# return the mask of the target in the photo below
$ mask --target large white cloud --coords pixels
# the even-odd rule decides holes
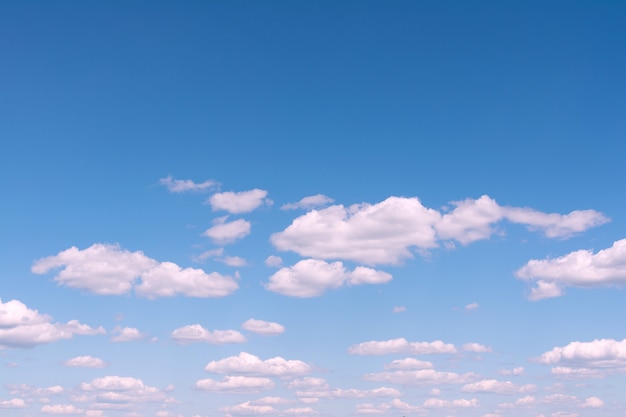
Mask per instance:
[[[210,331],[197,324],[182,327],[174,330],[171,335],[171,339],[180,344],[187,344],[197,342],[203,342],[211,344],[218,344],[241,343],[245,342],[246,340],[245,336],[236,330],[218,330]]]
[[[178,180],[174,179],[170,174],[168,177],[160,179],[159,183],[167,188],[170,192],[179,193],[190,191],[206,191],[211,189],[217,185],[216,181],[208,180],[201,183],[196,183],[191,180]]]
[[[384,341],[370,341],[361,343],[351,346],[348,350],[349,353],[355,355],[383,355],[388,354],[401,353],[421,355],[425,354],[456,353],[457,351],[456,347],[452,344],[445,343],[439,340],[431,342],[409,342],[404,338],[397,338]]]
[[[396,264],[413,256],[415,250],[422,251],[437,247],[441,241],[456,241],[462,244],[467,244],[477,240],[489,238],[495,231],[495,226],[503,220],[526,225],[530,229],[543,231],[546,236],[552,238],[564,238],[610,221],[603,214],[592,210],[574,211],[566,215],[542,213],[531,209],[500,206],[496,201],[485,195],[477,199],[468,199],[452,203],[454,209],[445,213],[423,206],[418,198],[390,197],[377,204],[358,204],[347,207],[336,205],[319,210],[313,210],[297,218],[283,231],[272,235],[271,240],[276,249],[295,252],[301,255],[319,259],[344,259],[372,265],[377,264]]]
[[[312,370],[311,366],[299,360],[287,360],[281,357],[276,357],[265,360],[261,360],[259,357],[242,351],[238,356],[232,356],[216,361],[211,361],[205,368],[206,371],[214,373],[233,374],[245,374],[259,376],[268,376],[289,377],[298,376],[310,373]]]
[[[566,378],[593,378],[604,377],[611,374],[618,373],[626,373],[626,339],[619,341],[611,339],[597,339],[590,342],[572,342],[565,346],[561,347],[556,347],[540,356],[538,362],[549,365],[565,365],[552,368],[552,373],[555,377]]]
[[[266,199],[268,193],[266,190],[256,189],[247,191],[241,192],[227,192],[217,193],[211,196],[208,201],[214,211],[223,210],[233,214],[247,213],[252,211],[264,204],[271,204],[271,200]]]
[[[304,259],[290,267],[282,268],[272,275],[265,286],[268,290],[286,295],[297,297],[313,297],[322,295],[326,290],[339,288],[344,285],[379,284],[389,282],[393,277],[388,273],[364,267],[357,267],[352,271],[348,271],[341,262],[328,263],[322,260]]]
[[[102,295],[126,295],[134,286],[136,294],[152,299],[158,297],[171,297],[179,294],[191,297],[222,297],[234,292],[239,286],[233,278],[213,272],[208,274],[201,269],[183,268],[171,262],[159,262],[144,255],[141,251],[132,252],[122,249],[119,245],[95,244],[83,250],[73,247],[52,256],[35,261],[31,270],[37,274],[43,274],[62,267],[53,280],[63,285]]]
[[[213,226],[205,231],[204,235],[212,239],[213,242],[220,245],[232,243],[250,234],[251,228],[251,223],[243,219],[239,219],[232,221],[227,221],[227,216],[217,218],[213,222]]]
[[[585,288],[626,284],[626,238],[614,242],[611,247],[594,253],[590,250],[579,250],[554,259],[532,260],[516,272],[516,276],[521,279],[532,282],[536,282],[536,286],[532,291],[529,298],[535,300],[563,295],[563,287],[580,287]]]
[[[220,381],[214,380],[209,378],[200,380],[196,382],[196,388],[209,391],[214,391],[232,393],[256,393],[265,390],[273,389],[275,385],[271,379],[263,377],[233,376],[226,376]]]
[[[54,342],[64,339],[70,339],[75,335],[93,335],[106,333],[103,327],[94,328],[80,323],[76,320],[71,320],[66,323],[53,323],[51,317],[29,308],[18,300],[10,300],[4,304],[0,298],[0,347],[12,347],[25,348]]]
[[[257,334],[268,336],[281,334],[285,332],[285,327],[278,323],[274,322],[269,322],[252,318],[242,324],[242,328]]]

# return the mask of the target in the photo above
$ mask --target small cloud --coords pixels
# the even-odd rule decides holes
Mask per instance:
[[[62,362],[63,366],[74,367],[102,368],[106,366],[105,362],[99,358],[88,356],[79,356]]]
[[[145,339],[146,335],[140,332],[137,328],[125,327],[116,326],[111,333],[118,335],[111,338],[111,342],[124,342],[135,341]]]
[[[402,306],[397,306],[392,309],[393,313],[399,313],[404,312],[406,311],[406,307]]]
[[[223,248],[218,249],[210,250],[203,252],[196,256],[192,257],[192,260],[196,262],[202,262],[205,260],[210,258],[225,264],[229,266],[237,267],[246,266],[247,262],[244,258],[237,256],[230,256],[226,255]]]
[[[271,267],[278,267],[282,266],[283,261],[281,257],[273,255],[269,255],[265,261],[265,265]]]
[[[210,180],[205,181],[201,183],[196,183],[191,180],[179,180],[173,179],[170,174],[168,177],[160,179],[159,183],[167,188],[169,192],[178,193],[186,192],[190,191],[195,192],[200,192],[209,190],[213,188],[217,185],[217,182]]]
[[[224,216],[216,219],[213,222],[213,226],[204,232],[204,235],[210,238],[215,244],[224,244],[231,243],[250,234],[251,225],[247,220],[240,219],[229,222],[226,221],[228,216]]]
[[[242,324],[242,328],[249,331],[262,335],[276,335],[284,333],[285,327],[275,322],[269,322],[261,320],[257,320],[252,318],[248,320]]]
[[[308,196],[295,203],[284,204],[281,208],[282,210],[309,209],[324,206],[333,202],[333,199],[322,194],[316,194],[318,195]]]
[[[5,364],[6,368],[17,368],[19,366],[18,363],[14,362],[9,362]]]
[[[465,306],[465,310],[470,311],[471,311],[475,310],[479,308],[479,304],[475,302],[470,304],[469,304]]]
[[[238,214],[251,212],[257,208],[264,204],[268,206],[272,205],[272,201],[266,198],[268,193],[266,190],[256,189],[240,192],[227,192],[217,193],[210,197],[208,201],[214,211],[224,210],[232,214]]]

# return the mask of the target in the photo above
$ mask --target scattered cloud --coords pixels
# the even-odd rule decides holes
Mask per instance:
[[[312,369],[309,365],[304,362],[297,360],[287,360],[281,357],[276,357],[265,360],[262,360],[256,356],[242,351],[238,356],[233,356],[217,361],[211,361],[205,368],[205,370],[212,373],[233,374],[245,374],[257,376],[268,376],[291,377],[298,376],[310,373]]]
[[[465,399],[449,400],[445,400],[437,398],[432,398],[426,400],[423,404],[423,408],[469,408],[478,407],[479,403],[477,399],[470,399],[472,400]]]
[[[233,415],[263,415],[272,414],[274,415],[279,414],[279,411],[273,407],[269,405],[257,405],[253,404],[249,401],[235,405],[234,406],[222,407],[218,410]]]
[[[137,328],[125,327],[116,326],[111,332],[116,335],[111,338],[111,342],[126,342],[142,340],[146,338],[146,335],[140,332]]]
[[[103,327],[94,328],[80,323],[76,320],[71,320],[66,323],[53,323],[51,317],[45,314],[41,314],[36,310],[29,309],[25,304],[18,300],[10,300],[4,304],[0,298],[0,348],[28,348],[65,339],[70,339],[75,335],[90,335],[105,334],[106,332]]]
[[[233,393],[257,393],[264,390],[274,389],[275,385],[271,379],[262,377],[234,376],[226,376],[220,382],[209,378],[200,380],[196,382],[196,388],[203,390]]]
[[[187,344],[201,342],[212,344],[219,344],[242,343],[246,341],[245,336],[236,330],[219,330],[209,331],[198,324],[194,324],[175,329],[171,334],[171,339],[180,344]]]
[[[470,304],[469,304],[465,306],[465,310],[470,311],[471,311],[475,310],[479,308],[479,304],[475,302]]]
[[[174,179],[170,174],[168,177],[160,179],[159,183],[167,188],[171,192],[175,193],[179,193],[191,191],[196,192],[207,191],[217,186],[217,182],[210,180],[205,181],[201,183],[196,183],[191,180],[178,180]]]
[[[227,192],[217,193],[211,196],[207,202],[211,205],[213,211],[226,211],[232,214],[238,214],[251,212],[262,205],[271,205],[272,201],[266,198],[268,193],[266,190],[256,189],[247,191],[241,192]]]
[[[385,370],[405,370],[428,369],[432,369],[433,365],[431,362],[419,360],[414,358],[406,358],[404,359],[395,360],[384,366]]]
[[[566,378],[583,378],[604,377],[611,374],[618,373],[626,373],[626,339],[619,341],[611,339],[597,339],[590,342],[572,342],[563,347],[556,347],[540,356],[538,362],[549,365],[565,365],[552,368],[552,374],[557,377]]]
[[[460,374],[451,372],[442,372],[431,369],[420,369],[418,370],[401,370],[389,371],[367,374],[362,378],[366,380],[371,381],[387,382],[402,385],[432,385],[455,384],[463,384],[477,379],[478,375],[471,373]]]
[[[251,225],[247,220],[240,219],[229,222],[227,222],[228,215],[218,218],[213,221],[214,226],[208,229],[204,233],[204,235],[212,239],[213,242],[221,245],[231,243],[237,240],[241,239],[250,234]]]
[[[84,414],[85,410],[78,408],[73,405],[65,405],[57,404],[55,405],[44,405],[40,411],[45,414],[56,415],[73,415]]]
[[[326,290],[339,288],[344,285],[379,284],[389,282],[393,277],[388,273],[364,267],[357,267],[352,271],[348,271],[341,262],[328,263],[324,261],[312,259],[302,260],[290,267],[281,268],[269,278],[269,282],[264,287],[269,290],[285,295],[297,297],[313,297],[322,295]]]
[[[8,400],[0,401],[0,409],[11,409],[24,408],[26,405],[23,399],[16,398]]]
[[[393,308],[392,312],[395,313],[399,313],[404,312],[406,311],[406,307],[402,306],[397,306]]]
[[[275,322],[269,322],[261,320],[257,320],[252,318],[242,324],[242,328],[249,331],[262,335],[268,336],[281,334],[285,332],[285,327]]]
[[[492,350],[490,347],[486,346],[476,343],[467,343],[462,346],[463,351],[481,353],[492,352]]]
[[[370,265],[383,264],[396,264],[413,257],[414,250],[423,251],[438,247],[440,242],[455,241],[465,245],[478,240],[487,239],[497,230],[493,227],[502,220],[526,225],[529,229],[542,231],[548,238],[567,238],[574,234],[605,223],[610,220],[602,214],[593,210],[574,211],[566,215],[542,213],[531,209],[499,206],[496,201],[485,195],[479,198],[453,202],[454,210],[444,214],[434,209],[424,207],[418,198],[390,197],[377,204],[357,204],[347,207],[336,205],[319,210],[313,210],[297,218],[283,231],[272,235],[271,241],[278,250],[295,252],[302,256],[328,260],[333,259],[349,260]]]
[[[509,394],[526,393],[536,391],[536,386],[532,384],[528,384],[519,386],[509,381],[500,381],[493,379],[483,380],[465,385],[462,389],[463,392],[476,393],[484,393]]]
[[[78,356],[61,363],[65,366],[72,367],[100,368],[106,367],[106,363],[101,359],[96,357],[88,356]]]
[[[518,376],[523,375],[525,371],[525,367],[517,367],[510,370],[506,369],[507,370],[500,370],[499,373],[504,376]]]
[[[267,257],[265,261],[265,265],[271,267],[278,267],[282,266],[283,261],[281,257],[273,255],[271,255]]]
[[[291,203],[285,204],[281,207],[282,210],[286,210],[303,209],[308,210],[310,209],[325,206],[335,201],[333,199],[322,194],[315,194],[317,195],[308,196],[303,198],[299,201],[295,203]]]
[[[244,258],[237,256],[231,256],[225,255],[223,248],[205,251],[198,255],[191,257],[196,262],[201,262],[207,259],[211,258],[217,261],[225,264],[229,266],[237,267],[246,266],[247,262]]]
[[[614,242],[610,248],[601,250],[594,254],[591,250],[578,250],[555,259],[531,260],[516,272],[516,276],[520,279],[531,282],[535,282],[536,286],[528,297],[532,300],[536,300],[563,295],[563,287],[591,288],[595,287],[620,286],[626,284],[626,238]]]
[[[455,353],[458,351],[453,344],[449,344],[438,340],[431,342],[409,342],[403,338],[382,341],[370,341],[351,346],[348,350],[349,353],[355,355],[382,355],[400,353],[420,355],[429,354]]]
[[[132,252],[124,250],[118,245],[96,244],[83,250],[73,247],[52,256],[35,261],[31,271],[37,274],[44,274],[52,270],[62,268],[53,279],[59,284],[101,295],[125,295],[134,287],[136,294],[150,299],[180,295],[192,297],[222,297],[234,292],[239,286],[231,277],[214,272],[207,274],[202,269],[183,268],[171,262],[159,262],[144,255],[142,251]]]

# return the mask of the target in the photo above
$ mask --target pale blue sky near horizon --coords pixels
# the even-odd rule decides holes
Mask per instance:
[[[366,415],[605,417],[626,414],[626,335],[623,323],[626,252],[619,244],[626,236],[625,162],[626,156],[626,3],[618,1],[479,2],[374,1],[154,2],[0,1],[0,190],[3,195],[0,224],[4,257],[0,291],[0,414],[10,416],[82,415],[86,417],[207,417],[251,415],[359,416]],[[206,364],[238,356],[242,351],[266,360],[278,356],[290,361],[282,371],[231,365],[226,371],[206,372]],[[284,327],[269,334],[241,327],[252,318]],[[282,207],[316,194],[328,197],[294,211]],[[230,330],[229,335],[189,336],[194,323],[209,331]],[[250,228],[215,238],[220,224]],[[449,347],[402,345],[402,337],[409,343],[443,341]],[[64,361],[90,355],[91,363],[70,367]],[[209,282],[227,292],[207,296]],[[170,270],[170,262],[201,277]],[[588,259],[580,250],[607,251]],[[230,376],[236,387],[217,383]],[[71,327],[70,319],[91,327]],[[41,267],[47,257],[56,267]],[[76,246],[76,255],[61,254]],[[340,261],[345,270],[330,269]]]

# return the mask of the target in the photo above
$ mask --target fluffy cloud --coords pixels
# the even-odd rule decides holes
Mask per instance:
[[[203,379],[196,382],[196,388],[209,391],[213,391],[233,393],[254,393],[266,390],[272,389],[276,386],[271,379],[262,377],[232,376],[226,376],[220,382],[212,379]]]
[[[603,377],[613,373],[626,373],[626,339],[619,341],[611,339],[597,339],[590,342],[573,342],[563,347],[556,347],[540,356],[539,362],[545,364],[563,364],[569,366],[559,366],[552,369],[552,374],[558,377],[569,378]]]
[[[55,415],[71,415],[84,414],[85,410],[78,408],[73,405],[62,405],[59,404],[55,405],[45,405],[41,408],[41,412],[46,414]]]
[[[289,377],[307,374],[311,372],[312,368],[304,362],[297,360],[286,360],[281,357],[276,357],[265,360],[262,360],[256,356],[242,351],[238,356],[233,356],[217,361],[211,361],[205,368],[206,371],[214,373],[235,374],[246,374],[258,376],[270,376]]]
[[[142,333],[136,328],[116,326],[113,330],[112,333],[117,335],[111,338],[111,342],[127,342],[141,340],[147,336]]]
[[[174,180],[170,174],[168,177],[160,179],[159,183],[167,188],[170,192],[179,193],[190,191],[206,191],[216,186],[218,184],[214,181],[208,180],[201,183],[196,183],[191,180]]]
[[[366,374],[363,378],[369,381],[377,381],[388,382],[401,385],[430,385],[453,384],[460,384],[475,380],[478,376],[473,373],[458,374],[451,372],[442,372],[431,369],[422,369],[418,370],[400,370]]]
[[[269,322],[261,320],[257,320],[252,318],[242,324],[242,328],[257,334],[269,336],[270,335],[276,335],[281,334],[285,332],[285,327],[275,322]]]
[[[464,351],[473,352],[479,353],[492,352],[492,349],[490,347],[486,346],[476,343],[467,343],[469,344],[464,344],[462,347]]]
[[[473,383],[465,385],[462,389],[463,392],[476,393],[487,392],[501,394],[505,394],[528,393],[536,390],[536,385],[528,384],[521,386],[519,386],[509,381],[500,381],[492,379],[487,380],[483,380]]]
[[[266,190],[256,189],[247,191],[241,192],[227,192],[217,193],[210,197],[208,201],[214,211],[223,210],[233,214],[247,213],[252,211],[264,204],[270,205],[272,200],[266,199],[268,193]]]
[[[276,249],[295,252],[301,255],[319,259],[344,259],[372,265],[379,264],[396,264],[413,256],[414,250],[423,251],[437,247],[440,241],[455,241],[465,244],[490,237],[495,231],[494,226],[502,220],[523,224],[534,230],[542,230],[547,237],[564,238],[610,221],[602,214],[593,210],[575,211],[565,215],[543,213],[527,208],[503,207],[488,196],[483,196],[478,199],[469,199],[451,203],[456,208],[444,214],[436,210],[424,207],[417,198],[391,197],[377,204],[358,204],[347,207],[336,205],[319,210],[313,210],[297,218],[283,231],[272,235],[271,240]]]
[[[81,383],[78,390],[82,391],[82,395],[76,398],[77,401],[97,403],[99,409],[115,409],[119,408],[124,409],[133,404],[146,403],[157,403],[166,404],[176,401],[167,395],[170,387],[162,389],[145,385],[142,380],[132,377],[110,376],[105,377],[97,378],[88,383]]]
[[[465,408],[478,407],[479,403],[477,399],[473,399],[469,400],[465,399],[449,400],[444,400],[436,398],[432,398],[425,401],[423,405],[424,408],[454,408],[452,407]]]
[[[17,300],[10,300],[4,304],[0,298],[0,348],[4,347],[9,348],[13,347],[24,348],[55,342],[64,339],[70,339],[75,335],[89,335],[104,334],[105,330],[101,327],[95,328],[80,323],[76,320],[71,320],[66,323],[52,323],[52,318],[46,314],[41,314],[36,310],[29,309],[25,304]]]
[[[295,203],[291,203],[285,204],[280,208],[283,210],[304,209],[306,210],[327,205],[335,201],[333,199],[322,194],[315,194],[317,195],[308,196],[303,198],[299,201]]]
[[[431,362],[423,361],[413,358],[404,358],[406,359],[395,360],[390,363],[385,365],[384,368],[387,370],[405,370],[428,369],[432,369],[433,365]]]
[[[479,308],[479,304],[475,302],[470,304],[469,304],[465,306],[465,310],[470,311],[475,310]]]
[[[523,375],[525,371],[524,367],[517,367],[510,370],[503,370],[499,371],[500,374],[506,376],[516,376]]]
[[[590,250],[578,250],[555,259],[535,260],[530,261],[516,272],[516,276],[520,279],[536,283],[536,287],[532,291],[529,298],[533,300],[559,296],[563,294],[563,287],[573,287],[586,288],[626,284],[626,238],[613,243],[611,247],[594,253]]]
[[[78,356],[63,362],[62,363],[64,366],[73,367],[101,368],[106,366],[105,362],[101,359],[96,357],[88,356]]]
[[[445,343],[439,340],[431,342],[409,342],[403,338],[399,338],[382,341],[370,341],[351,346],[348,350],[349,353],[355,355],[380,355],[400,353],[413,354],[419,355],[426,354],[453,353],[458,352],[454,345]]]
[[[375,398],[390,397],[401,397],[402,393],[396,389],[387,387],[381,387],[373,389],[367,390],[333,388],[335,389],[325,388],[317,388],[306,390],[301,390],[296,392],[296,396],[304,398],[347,399]]]
[[[131,252],[121,249],[119,245],[95,244],[83,250],[73,247],[52,256],[35,261],[31,271],[37,274],[43,274],[58,268],[63,268],[53,279],[62,285],[83,290],[100,295],[120,295],[129,293],[134,286],[136,294],[152,299],[159,297],[170,297],[178,294],[193,297],[220,297],[228,295],[238,288],[238,284],[230,276],[223,276],[215,272],[208,274],[199,269],[189,268],[184,269],[171,262],[159,262],[144,255],[141,251]]]
[[[237,331],[233,330],[218,330],[210,331],[197,324],[182,327],[174,330],[171,335],[171,339],[180,344],[188,344],[196,342],[203,342],[211,344],[243,343],[247,340],[244,335]]]
[[[11,395],[18,396],[25,398],[37,398],[48,397],[52,395],[58,395],[64,392],[64,388],[58,385],[43,388],[39,388],[32,386],[24,384],[8,384],[6,387],[8,388]]]
[[[273,267],[279,267],[282,265],[283,261],[281,257],[273,255],[271,255],[266,258],[265,262],[264,262],[266,266]]]
[[[221,262],[229,266],[236,267],[246,266],[247,262],[244,258],[237,256],[231,256],[225,255],[223,248],[205,251],[200,254],[191,258],[197,262],[201,262],[209,258],[211,258],[219,262]]]
[[[217,244],[226,244],[231,243],[250,234],[251,229],[251,225],[247,220],[240,219],[229,222],[227,220],[227,216],[217,218],[213,222],[213,226],[205,231],[204,235],[212,239],[213,242]]]
[[[600,408],[604,406],[604,401],[596,397],[589,397],[579,406],[582,408]]]
[[[253,405],[250,401],[246,401],[246,402],[232,406],[227,407],[223,407],[219,409],[220,411],[234,415],[257,415],[278,414],[278,410],[271,406],[267,405]]]
[[[268,290],[286,295],[297,297],[313,297],[322,295],[327,289],[335,289],[345,285],[378,284],[389,282],[392,278],[391,274],[364,267],[357,267],[352,271],[348,271],[341,262],[328,263],[324,261],[312,259],[305,259],[290,267],[283,267],[269,278],[269,282],[265,286]]]
[[[24,408],[25,404],[24,400],[16,398],[15,399],[0,401],[0,409],[9,409]]]

